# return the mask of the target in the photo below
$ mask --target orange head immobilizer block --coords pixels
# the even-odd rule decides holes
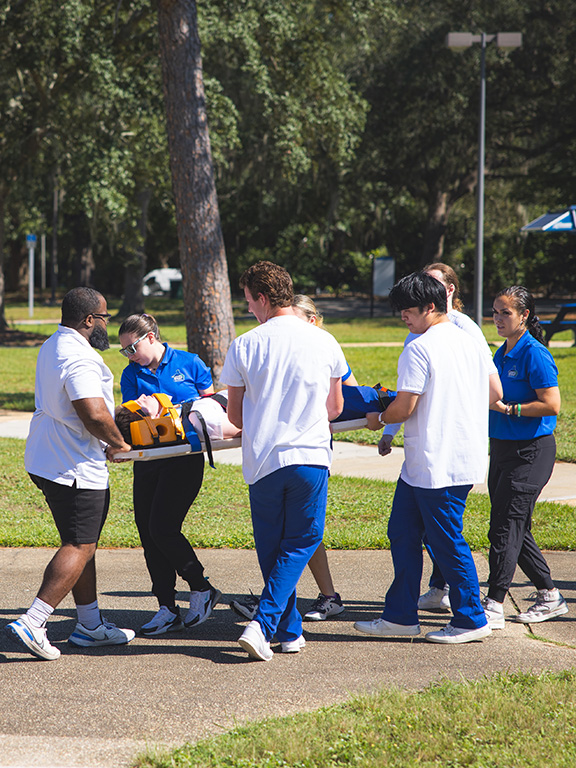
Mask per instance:
[[[139,404],[134,400],[121,404],[127,409],[142,416],[141,420],[135,421],[130,424],[131,444],[136,448],[161,446],[182,444],[187,442],[181,420],[169,397],[163,393],[154,393],[153,395],[163,407],[158,417],[153,418],[144,413]]]

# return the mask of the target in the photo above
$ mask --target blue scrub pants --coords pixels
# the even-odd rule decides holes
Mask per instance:
[[[265,584],[255,620],[259,622],[267,640],[271,641],[274,635],[279,642],[286,642],[299,638],[302,633],[302,620],[296,606],[296,586],[310,558],[315,552],[323,537],[327,497],[328,471],[327,467],[292,465],[278,470],[266,476],[249,487],[250,499],[254,536],[258,559]]]
[[[480,602],[478,577],[470,549],[462,534],[462,525],[464,508],[471,485],[429,489],[410,486],[399,478],[395,494],[388,527],[395,577],[386,597],[382,618],[401,625],[415,625],[419,623],[417,605],[419,596],[423,565],[423,552],[422,547],[424,536],[432,549],[439,566],[450,587],[450,598],[453,615],[450,624],[459,628],[472,629],[484,626],[487,622],[483,608]]]

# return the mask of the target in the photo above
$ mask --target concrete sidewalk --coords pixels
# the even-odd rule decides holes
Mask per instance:
[[[394,686],[418,689],[441,679],[475,679],[498,672],[561,670],[576,667],[576,559],[572,553],[547,553],[553,574],[570,607],[570,614],[530,628],[512,621],[484,641],[460,646],[443,646],[425,642],[424,633],[445,624],[449,615],[421,614],[422,636],[415,638],[378,639],[355,632],[351,622],[378,617],[393,570],[389,551],[329,552],[334,579],[348,610],[333,621],[304,624],[307,646],[300,654],[276,655],[270,663],[251,662],[236,642],[245,626],[227,605],[230,599],[251,589],[258,594],[261,584],[255,552],[239,550],[209,550],[199,553],[209,577],[225,594],[210,619],[199,627],[154,639],[137,638],[127,646],[89,650],[74,648],[65,643],[75,624],[73,601],[68,596],[49,623],[49,638],[63,651],[60,660],[44,663],[14,649],[0,632],[1,687],[0,692],[0,766],[114,768],[130,765],[142,749],[179,746],[250,720],[296,713],[347,700],[349,695]],[[107,616],[119,625],[137,630],[156,611],[141,550],[100,550],[97,555],[100,603]],[[3,549],[0,554],[3,594],[0,623],[2,627],[28,608],[52,549]],[[531,587],[519,573],[505,604],[507,618],[529,605]],[[299,608],[304,612],[317,591],[308,570],[299,584]],[[487,578],[487,560],[476,554],[476,563],[481,580]]]

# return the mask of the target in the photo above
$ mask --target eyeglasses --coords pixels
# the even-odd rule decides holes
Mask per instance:
[[[104,320],[105,323],[108,324],[112,316],[111,314],[107,313],[104,314],[100,313],[90,313],[91,316]]]
[[[122,355],[126,357],[129,357],[136,354],[136,345],[147,337],[149,332],[148,332],[139,338],[134,342],[119,350]]]

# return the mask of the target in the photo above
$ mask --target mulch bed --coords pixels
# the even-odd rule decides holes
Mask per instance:
[[[11,329],[0,331],[0,347],[39,347],[49,336],[40,334]]]

